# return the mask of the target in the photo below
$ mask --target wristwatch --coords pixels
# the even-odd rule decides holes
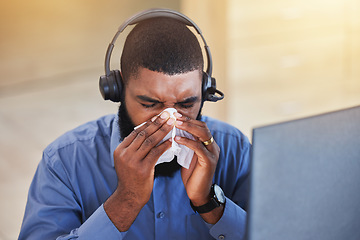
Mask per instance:
[[[203,205],[199,206],[194,206],[190,200],[190,205],[195,212],[201,213],[205,213],[209,212],[218,207],[225,204],[225,196],[222,190],[218,185],[214,184],[211,186],[210,195],[210,201],[207,203]]]

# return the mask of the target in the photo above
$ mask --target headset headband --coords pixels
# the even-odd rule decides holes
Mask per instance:
[[[101,94],[105,100],[110,100],[114,102],[121,102],[123,88],[121,74],[119,70],[110,70],[110,61],[112,52],[116,41],[119,36],[127,26],[132,25],[151,18],[162,17],[172,18],[181,22],[188,26],[193,27],[201,37],[202,41],[203,41],[207,59],[207,68],[206,72],[203,72],[202,83],[202,103],[205,101],[210,101],[215,102],[224,98],[224,94],[216,88],[216,80],[212,76],[212,59],[210,50],[198,26],[190,19],[184,15],[173,10],[165,9],[151,9],[139,13],[126,20],[118,29],[107,49],[105,59],[105,75],[100,76],[99,83],[99,87]]]
[[[105,58],[105,72],[106,76],[110,76],[111,71],[110,70],[110,60],[113,49],[116,41],[118,37],[123,31],[127,26],[136,24],[137,23],[151,18],[160,17],[167,17],[175,19],[182,22],[188,26],[193,27],[201,37],[203,42],[206,53],[207,61],[207,68],[206,72],[210,78],[212,74],[212,59],[210,50],[203,36],[201,31],[197,25],[190,19],[186,16],[180,13],[173,10],[167,9],[159,9],[155,8],[157,9],[152,9],[146,10],[135,15],[130,18],[123,23],[119,28],[108,47]]]

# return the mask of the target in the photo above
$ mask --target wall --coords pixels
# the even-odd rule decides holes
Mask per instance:
[[[211,51],[213,63],[213,76],[217,81],[217,87],[225,93],[225,99],[215,103],[211,102],[206,102],[204,105],[203,113],[207,115],[212,116],[224,121],[228,120],[229,103],[228,86],[228,70],[227,65],[229,48],[227,48],[228,35],[227,28],[228,23],[227,14],[227,1],[207,0],[199,0],[195,1],[191,0],[181,0],[181,11],[192,19],[200,27],[209,47]]]
[[[239,127],[250,136],[252,127],[287,120],[360,104],[360,74],[359,70],[360,62],[360,27],[359,23],[360,9],[360,1],[352,0],[341,1],[337,0],[328,1],[322,0],[307,1],[287,0],[277,0],[269,2],[264,0],[250,1],[228,0],[228,58],[227,62],[229,110],[227,117],[228,121]]]
[[[102,75],[103,63],[106,49],[118,27],[122,22],[136,12],[150,8],[157,7],[171,8],[178,11],[180,5],[179,1],[155,0],[151,1],[141,0],[106,0],[102,1],[88,0],[73,1],[69,0],[56,1],[36,0],[30,1],[15,0],[2,2],[0,10],[0,34],[1,38],[0,47],[0,71],[1,75],[0,82],[0,95],[13,93],[14,86],[20,82],[37,81],[42,81],[46,84],[52,77],[66,73],[86,71],[96,69]],[[121,47],[122,38],[116,45]],[[99,76],[95,76],[96,82]]]

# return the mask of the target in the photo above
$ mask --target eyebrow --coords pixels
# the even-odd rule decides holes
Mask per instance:
[[[199,98],[197,96],[193,96],[191,97],[185,99],[185,100],[178,102],[177,103],[177,104],[181,104],[192,103],[197,102]]]
[[[161,102],[157,100],[152,98],[145,95],[137,95],[137,99],[138,98],[141,100],[148,102],[157,103],[161,103]]]

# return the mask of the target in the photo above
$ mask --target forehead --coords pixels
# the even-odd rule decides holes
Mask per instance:
[[[185,73],[173,75],[168,75],[163,73],[152,71],[148,69],[144,68],[140,68],[138,72],[135,77],[130,78],[126,85],[126,91],[133,95],[145,95],[154,98],[158,99],[160,101],[178,101],[184,98],[201,95],[201,86],[202,76],[199,70],[197,70]]]

